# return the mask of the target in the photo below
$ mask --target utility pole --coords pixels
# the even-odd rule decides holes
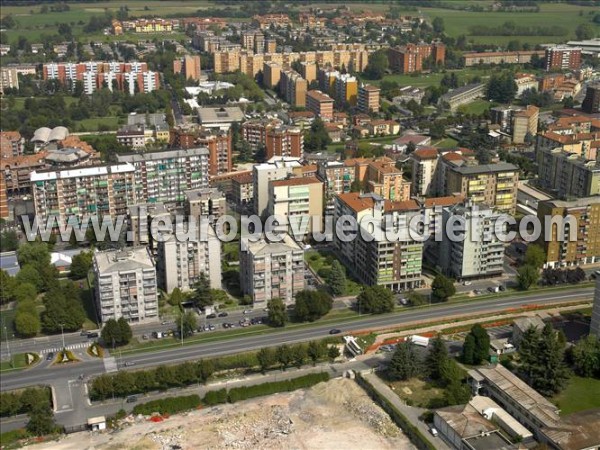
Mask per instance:
[[[181,342],[182,347],[184,344],[184,339],[183,324],[183,320],[184,316],[183,311],[180,317],[180,326]]]
[[[62,341],[63,351],[67,350],[66,349],[64,337],[64,324],[61,323],[60,325],[61,329]]]
[[[4,330],[6,340],[7,350],[9,361],[10,366],[12,369],[13,365],[12,358],[9,345],[8,333],[8,329],[7,328],[4,324],[4,317],[2,317],[2,326]]]

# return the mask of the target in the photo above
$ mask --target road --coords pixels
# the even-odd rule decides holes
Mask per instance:
[[[122,357],[121,363],[133,363],[133,368],[150,367],[168,363],[172,363],[231,354],[258,349],[262,347],[313,340],[329,336],[330,329],[337,328],[346,333],[354,331],[401,325],[408,322],[439,320],[455,315],[467,316],[512,308],[527,305],[542,305],[555,302],[591,299],[593,295],[593,288],[575,288],[571,291],[545,292],[526,296],[518,295],[480,300],[470,303],[444,304],[381,316],[366,316],[362,319],[312,327],[293,328],[255,336],[242,336],[223,341],[203,343],[191,346],[177,347],[152,352],[127,355]],[[71,377],[75,378],[79,375],[92,376],[105,372],[104,362],[95,360],[82,362],[70,367],[38,367],[24,371],[3,374],[0,381],[0,390],[9,390],[37,384],[52,383],[58,379]]]

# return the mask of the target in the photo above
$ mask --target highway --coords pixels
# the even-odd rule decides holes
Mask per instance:
[[[132,363],[131,369],[146,367],[237,353],[285,343],[293,343],[328,337],[330,329],[337,328],[346,333],[383,327],[400,326],[404,323],[419,321],[434,321],[457,315],[464,316],[481,314],[529,305],[540,305],[578,300],[592,300],[593,288],[575,288],[569,291],[542,292],[538,294],[502,297],[476,300],[472,302],[452,304],[442,304],[378,316],[366,316],[362,319],[341,321],[335,324],[320,325],[296,328],[284,328],[279,331],[258,335],[242,336],[222,341],[202,343],[183,347],[177,347],[151,352],[126,355],[118,359],[121,364]],[[100,361],[83,361],[72,366],[64,367],[50,367],[44,364],[28,370],[2,374],[0,385],[0,390],[9,390],[37,384],[50,384],[59,379],[76,379],[79,375],[92,376],[104,373],[104,363]]]

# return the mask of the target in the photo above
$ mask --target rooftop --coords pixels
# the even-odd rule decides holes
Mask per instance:
[[[209,155],[209,150],[204,147],[196,147],[198,148],[180,149],[157,152],[133,153],[129,154],[117,155],[117,160],[120,162],[126,162],[131,163],[147,161],[152,161],[177,158],[183,158],[192,156]]]
[[[135,172],[135,168],[132,164],[126,163],[121,164],[117,164],[106,166],[89,167],[55,171],[33,171],[30,175],[30,181],[34,182],[37,181],[44,181],[80,177],[105,175],[113,173]]]
[[[333,99],[328,95],[319,90],[311,90],[307,92],[307,97],[310,97],[321,102],[333,102]]]
[[[270,242],[264,239],[254,242],[250,241],[246,238],[242,238],[240,243],[242,252],[248,252],[255,256],[260,256],[280,254],[284,254],[293,251],[303,251],[299,244],[294,241],[294,239],[287,234],[285,234],[280,242]]]
[[[271,181],[271,185],[274,187],[293,186],[297,186],[313,184],[322,184],[316,177],[300,177],[298,178],[292,178],[284,180],[279,180]]]
[[[201,124],[212,123],[222,123],[241,122],[244,118],[244,112],[238,107],[202,107],[197,109],[199,120]]]
[[[185,196],[186,196],[188,201],[202,200],[211,199],[221,199],[225,197],[225,196],[219,189],[215,188],[201,188],[199,189],[193,189],[184,191]]]
[[[471,405],[461,405],[451,406],[439,409],[435,413],[443,419],[448,425],[453,430],[462,438],[466,438],[497,430],[496,426],[486,419]]]
[[[566,208],[579,208],[586,207],[593,204],[600,204],[600,196],[589,197],[576,199],[571,201],[555,200],[549,200],[544,203],[559,208],[561,207]]]
[[[463,175],[472,175],[488,173],[497,173],[513,171],[515,172],[519,169],[514,165],[509,163],[505,163],[501,162],[501,163],[482,165],[470,166],[466,166],[455,168],[453,170]]]
[[[109,274],[116,272],[120,272],[133,271],[139,269],[154,269],[154,264],[148,248],[139,246],[141,247],[134,247],[123,250],[98,251],[94,252],[94,266],[98,271],[100,275]]]

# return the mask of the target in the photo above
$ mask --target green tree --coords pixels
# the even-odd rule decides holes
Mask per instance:
[[[85,251],[73,256],[71,265],[70,270],[70,277],[74,279],[81,279],[86,278],[92,266],[92,252],[85,252]]]
[[[111,318],[106,321],[102,329],[101,333],[101,337],[104,342],[106,346],[118,346],[122,340],[121,333],[121,328],[115,319]]]
[[[292,358],[292,362],[295,367],[299,368],[304,365],[308,356],[307,349],[306,345],[302,344],[298,344],[291,347]]]
[[[265,347],[266,348],[261,348],[257,354],[257,359],[262,372],[266,372],[270,368],[278,362],[278,359],[275,351],[271,348]]]
[[[56,432],[58,428],[55,422],[53,413],[49,405],[44,403],[34,406],[34,407],[29,414],[29,420],[26,426],[26,430],[31,434],[35,436],[44,436]]]
[[[210,283],[206,275],[202,272],[194,285],[194,290],[193,294],[192,299],[196,307],[203,308],[209,306],[213,304],[213,300],[211,294]]]
[[[30,284],[36,287],[36,294],[40,292],[43,288],[43,282],[38,271],[38,269],[31,264],[27,264],[21,267],[15,278],[18,284]]]
[[[443,34],[444,30],[444,23],[443,18],[439,17],[435,17],[432,22],[432,26],[435,33],[438,34]]]
[[[580,376],[585,377],[593,377],[600,378],[600,339],[596,336],[590,334],[585,338],[578,341],[576,345],[571,348],[570,355],[575,373]]]
[[[518,270],[517,279],[517,283],[520,289],[524,290],[528,290],[531,286],[537,284],[540,276],[539,271],[537,268],[531,265],[523,265]]]
[[[475,338],[470,332],[466,337],[463,345],[462,352],[462,361],[466,364],[472,365],[474,362],[475,356],[474,358],[476,344],[475,343]]]
[[[322,317],[330,311],[333,304],[333,300],[329,294],[322,290],[304,290],[296,293],[294,314],[297,319],[301,321],[314,321]]]
[[[39,268],[45,265],[50,265],[51,257],[47,246],[48,245],[42,242],[36,241],[22,244],[17,251],[17,257],[21,267],[30,264],[37,268]]]
[[[395,380],[408,380],[418,375],[422,369],[422,365],[420,357],[410,339],[408,339],[398,344],[387,368],[387,374],[390,379]]]
[[[327,353],[327,346],[324,342],[320,341],[310,341],[308,345],[307,351],[308,357],[312,360],[313,364],[325,357]]]
[[[333,296],[340,296],[344,294],[346,289],[346,276],[344,268],[336,258],[331,265],[331,269],[328,277],[327,278],[327,283],[331,292]]]
[[[411,290],[407,295],[407,299],[410,305],[413,306],[420,306],[428,303],[428,298],[424,295]]]
[[[276,348],[276,352],[277,360],[285,370],[292,362],[294,356],[291,348],[288,345],[284,344]]]
[[[18,335],[25,337],[32,337],[36,335],[40,332],[41,326],[39,317],[35,309],[31,312],[25,311],[20,311],[16,313],[14,321],[15,329]]]
[[[538,269],[542,268],[542,267],[546,261],[546,255],[544,249],[540,245],[536,244],[531,244],[527,246],[524,261],[525,265],[530,265]]]
[[[66,331],[77,331],[81,328],[86,318],[86,315],[82,305],[80,289],[72,282],[66,282],[52,287],[44,296],[44,301],[45,309],[42,314],[42,328],[47,332],[61,332],[61,327]]]
[[[327,353],[328,359],[332,362],[341,355],[339,348],[335,345],[333,345],[328,348]]]
[[[393,311],[394,307],[393,296],[390,290],[380,285],[365,287],[362,292],[358,295],[357,300],[358,306],[361,312],[375,314],[380,314]]]
[[[331,143],[331,139],[328,134],[324,123],[321,118],[316,118],[312,123],[309,129],[305,131],[304,141],[304,145],[305,151],[310,152],[314,152],[327,149],[325,148]]]
[[[5,252],[18,250],[17,249],[19,245],[18,237],[16,231],[12,230],[7,230],[0,233],[0,252]]]
[[[585,40],[592,39],[595,37],[596,33],[594,26],[589,23],[583,23],[579,25],[576,27],[575,32],[577,39],[581,40]]]
[[[285,305],[282,299],[278,298],[274,298],[269,301],[267,306],[268,308],[268,320],[270,325],[274,327],[284,327],[288,319]]]
[[[0,306],[10,302],[14,298],[15,280],[9,276],[7,272],[1,269],[0,270]]]
[[[196,314],[192,311],[189,311],[184,314],[182,318],[183,332],[184,338],[192,335],[198,327]]]
[[[512,72],[509,71],[499,72],[493,72],[487,85],[487,98],[490,100],[502,103],[510,103],[514,98],[518,89]]]
[[[430,349],[425,360],[425,365],[430,377],[435,380],[441,380],[445,365],[448,358],[448,351],[439,333],[436,337],[431,340],[430,345]]]
[[[431,293],[433,301],[441,302],[445,302],[452,296],[456,293],[456,289],[454,285],[453,280],[439,273],[434,279],[431,286],[432,293]]]
[[[488,359],[489,355],[490,345],[490,338],[486,330],[479,324],[474,324],[470,331],[469,335],[473,336],[475,346],[473,354],[473,359],[471,364],[478,364]]]
[[[13,292],[13,297],[17,302],[17,304],[24,302],[30,301],[32,302],[36,299],[37,295],[37,290],[35,286],[29,283],[25,283],[23,284],[18,284],[14,287]]]
[[[183,294],[179,288],[175,288],[171,293],[168,298],[168,303],[173,306],[179,306],[183,300],[184,298]]]
[[[120,338],[119,345],[123,345],[127,344],[132,340],[133,334],[130,325],[124,317],[120,317],[117,322],[120,332]]]
[[[382,78],[385,74],[389,67],[389,63],[386,49],[381,49],[371,54],[368,59],[368,63],[365,69],[364,73],[367,78],[376,80]]]

